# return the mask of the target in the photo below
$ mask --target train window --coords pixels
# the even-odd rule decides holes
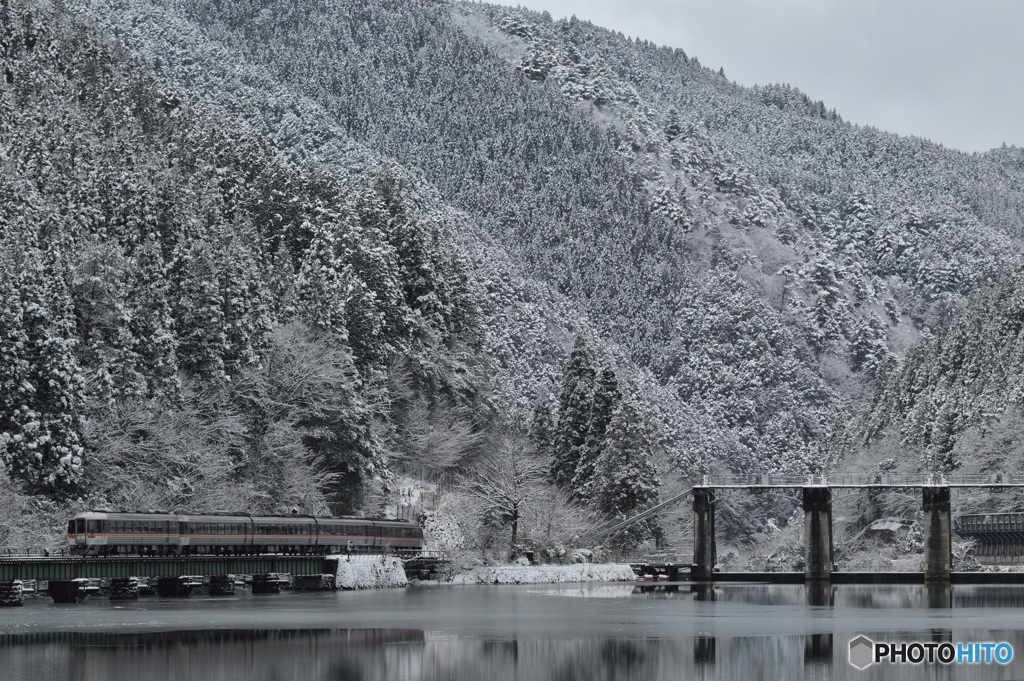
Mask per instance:
[[[100,532],[100,522],[96,520],[89,520],[87,523],[87,533],[96,533]]]
[[[76,529],[77,533],[81,534],[85,532],[85,519],[76,519]]]
[[[75,532],[75,519],[74,521],[73,519],[69,521],[68,530],[68,534],[74,534]]]

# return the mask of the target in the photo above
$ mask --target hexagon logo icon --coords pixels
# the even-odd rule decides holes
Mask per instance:
[[[849,646],[849,662],[855,667],[862,670],[873,663],[873,655],[874,645],[871,640],[862,635],[850,641]]]

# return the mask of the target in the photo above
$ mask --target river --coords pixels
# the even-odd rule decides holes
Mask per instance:
[[[596,584],[592,585],[440,586],[357,592],[287,592],[277,595],[195,596],[183,599],[143,598],[125,603],[92,596],[80,605],[52,605],[48,599],[27,599],[24,607],[0,610],[0,678],[21,681],[64,679],[80,681],[244,680],[419,681],[560,681],[720,679],[753,680],[820,679],[1024,679],[1024,587],[953,587],[952,591],[928,593],[916,586],[841,586],[808,591],[802,586],[732,585],[709,587]],[[848,663],[849,642],[861,634],[881,642],[1008,642],[1015,656],[1009,664],[872,664],[861,672]]]

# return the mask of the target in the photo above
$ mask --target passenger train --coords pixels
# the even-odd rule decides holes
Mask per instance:
[[[248,555],[271,554],[310,555],[351,552],[382,552],[386,550],[421,551],[424,541],[422,529],[415,523],[405,520],[389,520],[352,517],[316,517],[307,515],[261,516],[236,513],[183,514],[157,511],[121,512],[95,510],[76,514],[68,523],[68,542],[71,553],[82,555]]]

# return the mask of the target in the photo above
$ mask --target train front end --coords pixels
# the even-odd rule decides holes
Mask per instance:
[[[101,553],[107,542],[107,536],[100,531],[100,523],[108,517],[106,513],[90,511],[76,514],[68,522],[68,547],[70,553],[80,555],[96,555]]]

